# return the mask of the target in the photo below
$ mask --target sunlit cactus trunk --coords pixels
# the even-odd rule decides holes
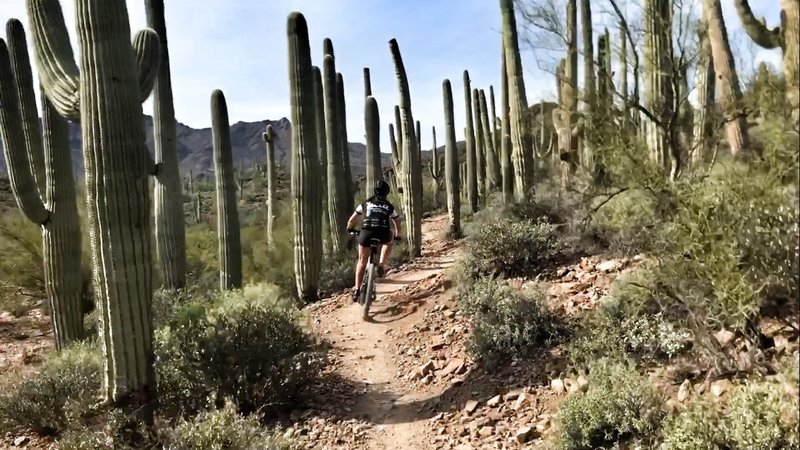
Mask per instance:
[[[474,123],[475,150],[476,156],[476,168],[477,182],[480,202],[485,205],[487,192],[486,173],[486,152],[482,127],[479,94],[478,88],[472,88],[472,103]]]
[[[444,170],[445,184],[447,196],[447,201],[449,228],[449,234],[451,238],[456,239],[461,237],[460,210],[460,203],[459,162],[456,144],[454,111],[451,85],[449,79],[443,80],[443,97],[445,132],[445,147]],[[436,147],[434,143],[434,152]]]
[[[363,71],[363,80],[364,94],[365,100],[372,95],[371,79],[370,70],[368,67],[364,67],[362,73]]]
[[[516,20],[514,14],[513,0],[500,0],[500,5],[502,17],[502,31],[504,42],[507,73],[509,88],[509,95],[512,149],[512,158],[515,176],[515,182],[514,195],[517,202],[527,201],[534,193],[533,177],[534,165],[533,150],[529,124],[526,120],[526,112],[528,108],[516,27]]]
[[[620,43],[619,44],[619,74],[620,78],[619,84],[620,88],[623,122],[628,130],[631,130],[633,125],[631,120],[629,103],[630,99],[629,90],[628,57],[628,42],[626,30],[622,25],[620,25],[619,34]]]
[[[346,108],[344,90],[344,81],[341,73],[337,73],[336,78],[336,91],[337,99],[336,103],[338,108],[337,115],[339,131],[341,158],[343,170],[342,174],[345,191],[345,201],[344,222],[354,209],[354,186],[350,162],[349,151],[349,147],[347,135]]]
[[[724,20],[722,14],[722,8],[719,0],[703,0],[703,15],[707,26],[707,30],[712,52],[712,57],[717,84],[720,94],[720,102],[725,123],[725,133],[732,156],[745,156],[749,151],[749,132],[746,118],[742,111],[742,94]]]
[[[81,57],[79,70],[73,59],[73,53],[58,0],[28,0],[27,5],[32,27],[40,80],[53,107],[63,116],[81,123],[85,176],[95,292],[102,319],[100,338],[105,358],[104,383],[106,399],[118,406],[126,406],[137,411],[146,421],[151,422],[155,382],[153,366],[151,305],[153,289],[150,207],[148,176],[155,172],[153,161],[146,149],[141,102],[149,96],[157,72],[159,56],[158,35],[150,29],[138,32],[131,44],[127,10],[125,0],[77,0],[75,10]]]
[[[485,152],[486,169],[486,183],[488,192],[495,191],[499,189],[502,183],[499,158],[494,144],[495,144],[491,130],[491,123],[489,119],[489,115],[486,98],[484,90],[479,90],[479,102],[480,118],[482,129]]]
[[[710,160],[710,152],[713,136],[713,127],[712,112],[714,104],[716,86],[711,44],[707,32],[707,26],[704,20],[701,20],[698,29],[700,45],[700,51],[697,65],[695,69],[695,89],[697,93],[697,100],[698,106],[695,113],[694,120],[693,142],[691,148],[691,155],[692,163],[695,167]]]
[[[644,14],[645,18],[644,49],[645,107],[663,124],[667,124],[671,119],[674,102],[673,90],[672,37],[672,2],[668,0],[645,0],[644,7]],[[646,140],[653,160],[658,162],[666,171],[670,165],[670,159],[671,137],[668,129],[664,125],[660,126],[653,120],[645,118],[643,123]]]
[[[44,276],[44,282],[53,329],[55,345],[58,350],[83,337],[81,249],[81,235],[76,201],[75,182],[72,171],[72,163],[68,140],[67,122],[54,111],[42,93],[42,135],[38,130],[36,105],[31,68],[27,50],[27,43],[22,25],[16,18],[7,22],[7,32],[10,48],[0,38],[0,130],[11,187],[18,205],[26,217],[41,227]],[[45,188],[40,192],[37,186],[39,181]]]
[[[333,251],[331,232],[332,228],[329,220],[328,191],[329,187],[328,176],[327,135],[326,131],[325,102],[321,70],[316,66],[312,66],[314,80],[315,104],[315,122],[317,133],[317,151],[320,169],[319,176],[322,192],[322,205],[320,213],[323,226],[323,230],[327,230],[327,234],[323,233],[323,249],[324,253],[330,255]]]
[[[463,77],[466,117],[466,127],[465,131],[467,178],[466,183],[467,199],[470,209],[473,213],[478,211],[478,199],[479,194],[477,157],[477,153],[473,118],[472,97],[470,83],[469,73],[466,69],[463,73]]]
[[[303,15],[298,12],[292,12],[287,19],[288,56],[292,133],[291,187],[294,223],[294,263],[296,284],[298,296],[307,302],[318,299],[318,287],[322,256],[322,225],[319,211],[322,206],[322,190],[319,181],[320,170],[317,152],[318,146],[316,141],[317,135],[314,85],[307,24]]]
[[[400,108],[403,139],[402,148],[403,181],[402,186],[404,190],[403,196],[404,210],[407,220],[406,232],[409,251],[412,256],[416,257],[421,255],[422,234],[421,230],[422,208],[422,180],[420,154],[412,124],[414,123],[411,107],[411,100],[408,80],[398,44],[395,39],[390,39],[389,45],[395,67],[400,97]]]
[[[213,90],[211,97],[211,114],[214,164],[216,187],[217,224],[220,270],[220,290],[227,290],[242,288],[242,262],[240,238],[240,230],[230,134],[230,128],[227,107],[224,95],[221,90]]]
[[[501,54],[501,113],[502,117],[500,125],[500,162],[502,178],[502,186],[503,202],[510,205],[514,199],[514,180],[513,167],[511,159],[510,115],[509,96],[507,68],[505,55],[506,53],[504,45]]]
[[[365,107],[366,154],[366,183],[365,190],[368,192],[373,189],[376,181],[383,179],[380,149],[380,121],[378,105],[376,99],[370,95],[366,98]]]
[[[597,104],[598,88],[598,81],[595,75],[597,69],[594,64],[593,32],[590,0],[580,0],[580,13],[583,62],[584,87],[582,96],[584,116],[591,120],[594,111],[601,111],[602,106]],[[582,153],[578,159],[582,165],[591,171],[593,164],[593,158],[591,145],[589,139],[583,138],[580,143],[582,149]],[[573,35],[573,31],[568,30],[567,35]],[[572,26],[578,26],[574,21]]]
[[[344,170],[342,158],[343,154],[340,149],[341,141],[339,135],[341,131],[338,122],[339,109],[337,99],[337,88],[335,64],[333,54],[324,54],[323,61],[322,77],[323,79],[326,133],[327,143],[326,147],[327,153],[328,211],[331,242],[333,252],[338,253],[346,248],[346,242],[345,229],[348,211],[347,210],[346,189],[343,176]]]
[[[275,168],[275,143],[276,133],[271,125],[267,125],[266,130],[262,135],[266,145],[267,194],[267,238],[268,242],[272,247],[275,244],[273,231],[274,223],[276,217],[275,200],[276,181]]]
[[[429,173],[431,177],[431,187],[434,194],[435,207],[437,208],[442,204],[440,196],[444,169],[443,171],[444,160],[438,156],[436,137],[436,131],[435,127],[432,127],[432,139],[433,141],[431,153],[431,159],[428,165]]]

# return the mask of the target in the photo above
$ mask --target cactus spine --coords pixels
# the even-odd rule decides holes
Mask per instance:
[[[327,227],[327,238],[323,237],[323,248],[325,254],[332,254],[332,249],[331,228],[329,217],[328,195],[329,184],[328,177],[327,142],[324,95],[322,77],[320,69],[316,66],[312,66],[314,80],[315,104],[315,121],[317,136],[317,150],[319,158],[320,172],[319,171],[322,193],[322,206],[320,212],[322,218],[323,228]]]
[[[431,159],[428,166],[430,175],[432,179],[432,189],[434,196],[435,205],[438,209],[441,203],[440,196],[443,172],[443,161],[440,161],[437,148],[436,139],[436,130],[434,125],[432,128],[432,136],[433,144],[431,154]]]
[[[500,125],[500,162],[502,177],[502,185],[503,201],[506,205],[512,203],[514,199],[514,186],[513,167],[511,159],[510,116],[509,94],[507,70],[505,45],[503,45],[501,55],[501,113],[502,117]]]
[[[341,141],[339,137],[340,129],[338,125],[337,86],[334,56],[326,53],[323,58],[323,69],[322,73],[324,90],[325,122],[326,126],[327,150],[328,206],[329,222],[332,247],[333,252],[338,253],[346,248],[346,241],[344,231],[347,212],[346,190],[342,174],[344,170],[342,160],[343,154],[340,150]]]
[[[365,120],[366,142],[366,184],[365,188],[368,190],[372,189],[376,181],[383,179],[382,170],[380,148],[380,122],[378,105],[376,99],[370,95],[367,98],[365,104]]]
[[[17,19],[10,19],[7,24],[7,33],[11,50],[0,38],[0,114],[0,131],[12,190],[18,205],[26,217],[42,227],[42,245],[45,288],[51,313],[56,348],[60,350],[83,336],[82,303],[81,238],[66,121],[54,112],[46,98],[42,93],[42,134],[38,133],[32,74],[23,27]],[[36,187],[40,181],[45,186],[41,191]]]
[[[354,186],[351,169],[349,153],[349,147],[347,135],[346,114],[346,108],[344,90],[344,81],[341,73],[336,73],[337,102],[338,109],[337,116],[339,128],[340,148],[342,159],[343,172],[345,192],[345,215],[344,220],[345,222],[349,213],[354,210]]]
[[[706,22],[701,18],[698,29],[700,45],[700,53],[697,66],[695,70],[695,86],[697,93],[697,99],[698,107],[694,117],[693,143],[691,148],[692,164],[696,166],[708,160],[713,130],[711,113],[713,106],[716,87],[711,45],[708,35]]]
[[[788,101],[794,120],[800,119],[800,0],[780,0],[781,14],[781,26],[771,29],[767,28],[765,20],[758,20],[753,13],[747,0],[734,0],[734,5],[745,31],[756,44],[766,49],[781,48],[783,56],[783,70],[786,83],[786,92]]]
[[[722,13],[722,8],[719,0],[703,0],[703,13],[707,26],[707,31],[713,55],[712,59],[720,93],[720,101],[725,121],[726,138],[731,152],[734,156],[743,156],[749,149],[749,137],[748,126],[745,116],[740,114],[742,95]]]
[[[444,172],[447,200],[449,227],[449,233],[450,237],[456,239],[461,237],[460,212],[460,201],[459,164],[458,153],[456,143],[453,98],[450,80],[446,79],[443,82],[443,103],[445,120],[445,145]],[[434,143],[434,153],[436,148]]]
[[[322,255],[322,226],[319,211],[322,205],[322,190],[318,179],[320,170],[317,154],[317,135],[313,73],[306,19],[298,12],[292,12],[287,19],[287,32],[289,52],[289,77],[291,98],[292,148],[291,187],[294,216],[294,262],[297,291],[300,298],[307,301],[314,300],[318,297],[318,286]]]
[[[267,240],[270,245],[274,245],[273,228],[276,214],[275,205],[275,181],[275,141],[276,133],[271,125],[267,125],[265,132],[261,135],[266,145],[267,187]]]
[[[466,183],[467,199],[470,208],[473,213],[478,211],[478,189],[477,158],[473,117],[472,100],[469,72],[464,69],[463,77],[466,117],[465,141],[466,145],[466,150],[467,178]]]
[[[504,42],[507,73],[509,88],[509,95],[512,149],[512,156],[515,178],[514,194],[517,202],[526,201],[534,192],[533,178],[534,164],[530,128],[527,123],[527,102],[520,54],[514,13],[513,0],[500,0],[502,19],[503,42]]]
[[[152,324],[150,308],[153,290],[150,209],[148,190],[148,175],[154,173],[154,164],[146,150],[141,102],[149,93],[158,65],[158,36],[152,29],[138,32],[131,46],[127,9],[124,0],[77,0],[75,10],[81,56],[80,71],[75,63],[59,0],[31,0],[27,3],[40,79],[46,94],[56,110],[67,119],[80,119],[86,176],[87,204],[96,298],[100,307],[102,320],[100,338],[105,358],[104,389],[106,398],[116,405],[127,405],[134,398],[144,421],[151,422],[155,380],[152,362]]]
[[[160,48],[160,62],[153,93],[154,101],[153,123],[155,162],[161,165],[155,178],[154,193],[156,248],[165,287],[172,289],[182,288],[185,284],[186,258],[186,245],[180,177],[176,145],[176,126],[174,110],[164,9],[164,0],[145,0],[147,25],[158,33]]]
[[[217,89],[212,92],[211,99],[211,115],[217,210],[218,238],[220,269],[220,290],[227,290],[238,289],[242,287],[242,263],[240,239],[240,231],[232,153],[229,121],[226,102],[223,92]]]
[[[421,230],[422,202],[422,181],[419,149],[412,125],[414,123],[411,108],[411,100],[409,86],[405,68],[397,41],[393,38],[389,42],[390,51],[394,62],[400,97],[400,107],[403,138],[402,153],[403,176],[404,180],[402,184],[403,190],[404,211],[408,223],[406,227],[409,252],[413,258],[421,255],[422,234]]]
[[[481,122],[484,139],[483,139],[485,151],[486,169],[486,179],[487,191],[498,190],[501,186],[502,182],[500,168],[500,164],[491,130],[491,125],[489,119],[489,115],[486,98],[484,90],[479,90],[479,106]]]

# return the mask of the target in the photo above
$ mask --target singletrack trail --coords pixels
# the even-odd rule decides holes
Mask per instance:
[[[428,447],[423,441],[426,418],[425,414],[416,415],[418,407],[430,394],[420,394],[404,379],[392,340],[403,339],[405,330],[420,322],[425,313],[440,302],[449,298],[447,272],[461,254],[457,243],[447,242],[444,237],[448,222],[446,216],[436,216],[423,220],[423,235],[422,256],[400,267],[389,271],[376,285],[377,297],[370,309],[370,318],[366,321],[362,319],[363,307],[351,300],[350,295],[341,295],[325,301],[311,312],[315,328],[332,346],[331,351],[337,360],[337,373],[341,378],[350,380],[363,388],[352,391],[352,398],[345,404],[351,404],[350,415],[374,424],[362,448],[375,449],[423,449]]]

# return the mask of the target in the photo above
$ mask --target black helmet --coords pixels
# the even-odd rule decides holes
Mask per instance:
[[[386,181],[382,180],[377,180],[374,185],[374,195],[380,197],[386,197],[390,192],[390,186]]]

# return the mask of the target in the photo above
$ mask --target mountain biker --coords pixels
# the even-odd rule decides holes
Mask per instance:
[[[384,180],[375,181],[373,196],[367,199],[364,203],[359,205],[347,221],[347,232],[354,232],[354,225],[359,216],[363,215],[362,228],[357,238],[359,254],[355,277],[355,285],[353,289],[353,300],[357,301],[361,284],[370,254],[370,241],[375,238],[383,244],[378,267],[378,277],[383,277],[386,269],[386,263],[391,253],[393,238],[399,240],[400,231],[399,216],[395,208],[386,198],[390,191],[390,185]]]

